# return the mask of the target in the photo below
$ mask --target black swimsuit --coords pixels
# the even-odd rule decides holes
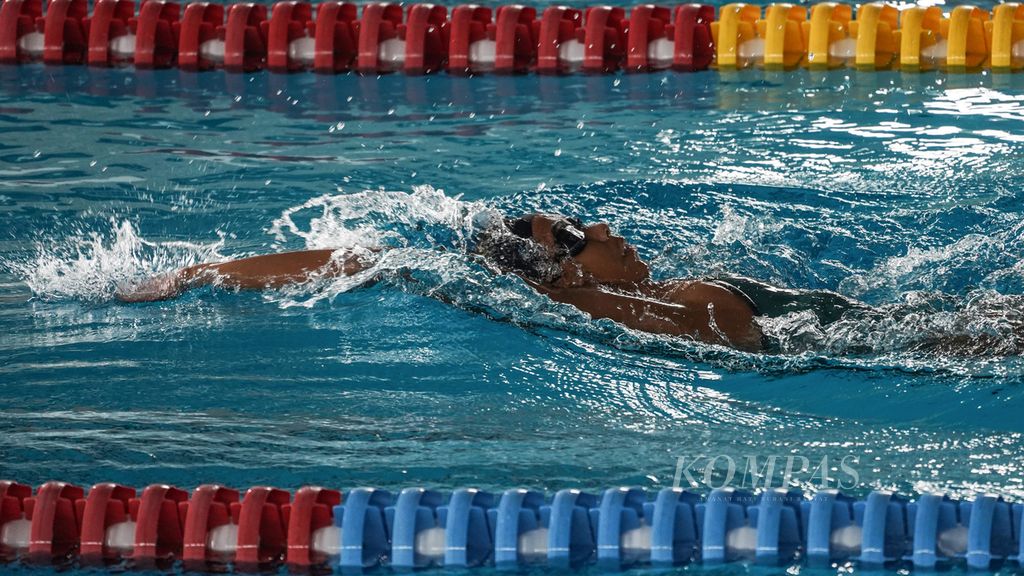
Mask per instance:
[[[702,280],[702,282],[724,288],[745,302],[752,311],[754,316],[762,316],[760,308],[755,301],[737,286],[725,280],[714,278]]]
[[[756,316],[776,317],[795,312],[806,310],[814,312],[821,324],[826,325],[836,322],[847,312],[853,310],[869,310],[868,306],[837,293],[825,290],[799,290],[780,288],[753,279],[737,276],[721,276],[706,281],[727,289],[746,301]]]
[[[820,324],[824,326],[838,321],[846,312],[854,310],[869,310],[868,306],[834,292],[822,290],[797,290],[780,288],[748,278],[737,276],[721,276],[705,280],[704,282],[724,288],[747,303],[754,316],[767,317],[778,317],[793,312],[809,310],[815,313]],[[768,353],[778,353],[780,348],[773,338],[762,334],[762,351]]]

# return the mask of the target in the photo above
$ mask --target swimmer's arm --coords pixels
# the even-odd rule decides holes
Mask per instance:
[[[200,264],[149,279],[136,286],[120,289],[116,297],[123,302],[142,302],[164,300],[176,297],[188,290],[212,284],[239,289],[255,289],[278,288],[286,285],[304,282],[314,275],[330,277],[355,274],[365,269],[365,265],[355,254],[336,254],[336,250],[325,249],[291,252],[251,257],[215,264]]]
[[[594,319],[607,318],[641,331],[664,334],[697,336],[700,331],[699,320],[683,305],[665,303],[639,297],[609,292],[600,288],[587,287],[581,288],[554,288],[533,284],[536,289],[556,301],[568,304],[590,314]]]

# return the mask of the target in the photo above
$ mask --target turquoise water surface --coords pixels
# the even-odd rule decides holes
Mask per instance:
[[[35,484],[56,478],[87,486],[107,479],[138,486],[158,481],[189,487],[215,480],[229,485],[433,487],[540,488],[673,485],[679,458],[801,455],[813,462],[856,457],[858,496],[874,488],[968,494],[987,489],[1018,500],[1024,496],[1024,387],[1024,79],[1015,76],[829,72],[490,78],[237,75],[0,66],[0,476]],[[824,327],[805,314],[768,322],[765,329],[783,341],[783,355],[753,355],[677,339],[644,335],[548,301],[514,277],[494,276],[463,252],[479,213],[538,211],[575,214],[587,221],[605,221],[635,243],[658,279],[736,272],[793,288],[829,288],[881,308],[881,316]],[[392,247],[373,272],[382,280],[370,288],[348,278],[264,293],[199,290],[174,301],[124,306],[111,297],[118,284],[184,265],[292,248]],[[956,357],[919,350],[921,341],[981,335],[1001,343],[981,356]],[[799,484],[813,492],[818,479],[802,478]]]

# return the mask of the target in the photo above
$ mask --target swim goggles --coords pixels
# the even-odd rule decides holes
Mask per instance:
[[[573,218],[564,218],[558,220],[552,224],[551,230],[557,245],[566,250],[571,257],[578,255],[585,247],[587,242],[583,231],[582,230],[583,226],[580,220]]]
[[[584,234],[582,221],[576,218],[567,218],[563,217],[556,220],[552,223],[551,230],[556,246],[566,252],[572,257],[576,256],[585,248],[587,241]],[[532,238],[532,221],[536,214],[531,214],[512,220],[506,220],[507,227],[516,235],[523,238]]]

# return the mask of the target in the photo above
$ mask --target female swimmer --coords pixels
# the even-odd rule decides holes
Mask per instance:
[[[760,316],[776,316],[795,311],[812,309],[824,325],[835,321],[848,311],[868,307],[833,292],[785,290],[745,278],[651,280],[648,265],[639,258],[636,249],[602,223],[585,226],[577,219],[538,214],[528,214],[490,227],[479,234],[474,251],[499,272],[516,274],[536,290],[559,302],[569,304],[597,318],[607,318],[639,331],[678,336],[753,352],[768,351],[771,347],[754,318]],[[117,297],[126,303],[171,299],[189,289],[212,284],[241,289],[276,288],[305,281],[314,276],[354,275],[372,264],[367,259],[348,252],[323,249],[258,256],[220,263],[191,266],[121,290]]]

